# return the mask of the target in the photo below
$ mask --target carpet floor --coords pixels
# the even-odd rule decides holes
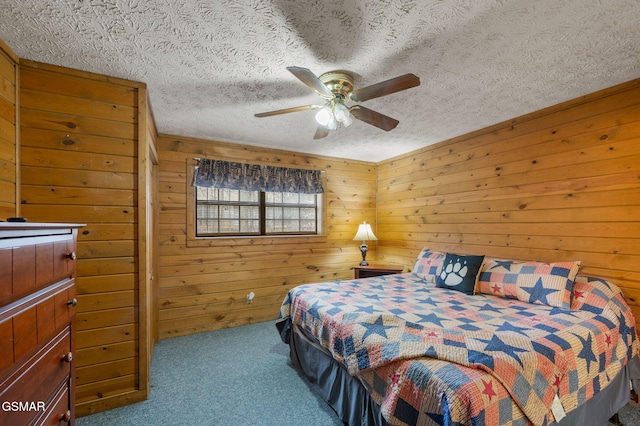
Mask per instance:
[[[76,424],[80,426],[134,425],[139,426],[164,424],[198,426],[247,426],[251,425],[272,426],[329,426],[342,424],[330,407],[314,393],[292,366],[289,357],[288,346],[281,342],[273,321],[164,340],[155,346],[151,368],[151,387],[149,400],[77,419]],[[631,402],[620,413],[620,420],[627,426],[640,426],[640,406]]]

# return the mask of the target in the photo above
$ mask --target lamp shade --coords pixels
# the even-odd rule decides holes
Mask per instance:
[[[363,222],[363,224],[360,224],[358,228],[357,232],[354,238],[353,239],[354,241],[359,240],[364,241],[377,240],[377,238],[373,232],[369,223]]]

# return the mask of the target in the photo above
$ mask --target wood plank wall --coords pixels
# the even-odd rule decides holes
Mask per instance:
[[[18,58],[4,42],[0,41],[0,220],[4,220],[8,217],[18,216],[20,211],[17,199],[19,189],[18,180],[18,167],[17,148],[18,144],[17,125],[17,104],[18,98],[17,94],[18,80]]]
[[[141,337],[140,315],[144,315],[139,306],[139,281],[140,250],[144,248],[138,215],[139,188],[145,181],[138,176],[139,162],[139,146],[145,138],[145,132],[138,138],[138,122],[148,113],[139,110],[141,95],[146,105],[146,89],[141,84],[28,61],[21,61],[21,145],[22,213],[31,221],[87,223],[86,227],[79,229],[77,285],[78,292],[77,323],[77,365],[76,411],[78,416],[111,408],[147,398],[146,365],[149,361],[143,351],[147,344],[139,341]]]
[[[376,165],[370,163],[307,155],[240,145],[161,135],[158,141],[160,168],[159,197],[160,216],[159,257],[159,334],[161,339],[176,336],[276,319],[281,302],[289,289],[299,284],[337,279],[354,278],[351,268],[360,261],[359,242],[352,241],[359,223],[364,220],[375,224]],[[191,186],[194,157],[211,158],[242,162],[325,170],[325,199],[324,237],[229,238],[188,241],[188,197],[192,197]],[[246,295],[252,291],[256,295],[252,304],[246,304]],[[369,259],[375,259],[375,244],[371,244]]]
[[[582,260],[582,274],[606,278],[620,286],[640,322],[640,125],[640,79],[586,96],[407,154],[378,164],[378,217],[379,259],[411,266],[419,251],[425,246],[440,251],[485,255],[510,259],[551,261]]]
[[[147,105],[145,85],[22,60],[15,81],[10,82],[11,64],[0,63],[5,92],[0,95],[0,187],[15,188],[11,196],[23,200],[21,205],[0,199],[0,216],[20,213],[33,221],[87,222],[79,237],[77,414],[81,416],[147,398],[148,368],[153,340],[274,319],[286,292],[298,284],[353,277],[351,267],[361,259],[357,243],[351,240],[362,220],[372,223],[380,241],[371,245],[368,259],[411,266],[421,248],[526,260],[582,260],[583,273],[607,278],[621,286],[638,319],[640,315],[640,145],[640,79],[376,164],[166,135],[158,136],[154,151],[155,125]],[[195,157],[325,170],[324,236],[307,238],[294,237],[203,240],[188,239],[190,182]],[[156,302],[154,288],[140,289],[155,280],[157,287],[157,325],[145,309]],[[20,128],[19,138],[11,139],[11,108],[20,108],[13,125]],[[138,171],[151,165],[155,156],[159,170]],[[245,303],[248,292],[257,294],[253,304]],[[155,219],[159,234],[157,244],[153,242]],[[11,85],[20,97],[11,101]],[[158,199],[152,188],[157,177]]]

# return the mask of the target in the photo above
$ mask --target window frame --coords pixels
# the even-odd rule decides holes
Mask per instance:
[[[192,179],[186,179],[185,183],[186,189],[186,230],[181,232],[177,229],[173,232],[172,240],[179,239],[182,232],[186,232],[186,247],[212,247],[234,245],[242,246],[246,245],[263,244],[267,245],[278,244],[307,243],[319,244],[327,242],[326,228],[327,216],[327,198],[326,194],[318,194],[317,209],[317,227],[316,234],[290,234],[284,235],[280,234],[268,235],[232,236],[200,237],[196,235],[196,188],[192,184]],[[186,161],[187,176],[193,176],[197,164],[197,160],[188,158]],[[166,206],[165,214],[171,214],[172,206]],[[323,177],[325,189],[326,187],[326,177]]]
[[[198,188],[195,188],[194,194],[195,198],[195,235],[199,238],[249,237],[256,236],[290,236],[294,235],[305,236],[316,236],[321,228],[322,214],[321,216],[322,194],[309,194],[314,196],[314,204],[293,203],[268,201],[268,194],[280,194],[275,192],[261,191],[245,191],[256,194],[257,201],[242,201],[242,193],[238,192],[236,201],[220,200],[220,193],[218,193],[218,200],[202,200],[198,198]],[[230,220],[220,216],[210,219],[217,223],[218,232],[205,232],[199,230],[199,221],[208,219],[198,217],[199,206],[229,206],[237,208],[239,212],[245,207],[257,208],[257,219],[243,219],[239,213],[237,219],[231,219],[238,224],[238,232],[221,232],[221,223]],[[313,209],[315,214],[313,231],[272,231],[268,230],[270,221],[283,223],[287,220],[284,216],[278,219],[271,219],[267,214],[268,209],[279,209],[293,208],[298,210],[298,218],[288,219],[298,222],[298,230],[303,220],[300,216],[301,209]],[[242,231],[242,223],[245,220],[257,222],[257,231]],[[301,193],[289,193],[296,194],[299,201]],[[225,189],[211,188],[220,191]],[[228,191],[242,191],[232,189]]]

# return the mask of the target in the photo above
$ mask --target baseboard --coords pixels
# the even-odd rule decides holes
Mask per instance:
[[[111,396],[92,401],[79,404],[76,405],[76,417],[78,418],[120,407],[144,401],[148,399],[148,392],[145,390],[139,390]]]

